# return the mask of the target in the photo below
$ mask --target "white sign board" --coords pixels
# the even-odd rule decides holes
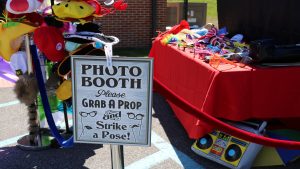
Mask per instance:
[[[104,57],[92,56],[72,56],[72,69],[73,109],[74,133],[74,142],[81,143],[111,144],[124,145],[139,145],[150,146],[152,100],[153,63],[153,60],[149,58],[113,58],[113,66],[109,68]]]

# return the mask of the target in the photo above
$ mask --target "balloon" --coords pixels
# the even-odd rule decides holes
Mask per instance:
[[[14,74],[14,72],[11,68],[9,62],[6,62],[0,55],[0,72],[11,74]]]

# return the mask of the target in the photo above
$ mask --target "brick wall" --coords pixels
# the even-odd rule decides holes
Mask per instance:
[[[157,0],[157,25],[158,23],[157,28],[160,31],[165,31],[165,30],[167,23],[166,24],[167,16],[167,0]]]
[[[102,30],[104,34],[108,35],[112,35],[117,37],[120,39],[120,43],[116,47],[142,48],[146,48],[151,46],[152,31],[152,0],[127,0],[128,4],[128,9],[125,11],[118,11],[114,14],[111,14],[102,18],[98,18],[96,21],[102,23]],[[157,0],[157,30],[164,30],[166,25],[166,0]]]

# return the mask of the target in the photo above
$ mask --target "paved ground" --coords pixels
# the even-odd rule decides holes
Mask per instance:
[[[48,150],[39,151],[35,152],[31,151],[23,151],[16,147],[16,140],[27,133],[27,126],[26,109],[24,105],[18,103],[12,91],[12,83],[5,82],[5,88],[3,80],[0,78],[0,165],[0,169],[82,169],[86,168],[95,169],[107,169],[111,168],[110,157],[110,149],[109,145],[100,145],[76,144],[73,148],[65,149],[52,148]],[[126,169],[178,169],[182,168],[191,169],[218,169],[226,168],[215,163],[198,156],[189,149],[194,140],[190,140],[168,105],[160,95],[154,93],[154,98],[152,132],[152,147],[132,147],[126,146],[124,149]],[[283,168],[296,169],[300,168],[300,160],[291,164],[286,167],[264,167],[264,169],[274,168],[275,169]]]

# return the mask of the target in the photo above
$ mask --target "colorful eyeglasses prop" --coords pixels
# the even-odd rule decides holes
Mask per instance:
[[[163,39],[170,34],[174,34],[175,35],[177,34],[184,29],[190,29],[189,23],[187,21],[183,20],[180,22],[181,23],[177,25],[172,27],[171,29],[164,32],[158,32],[158,34],[157,39],[163,40],[161,39]]]
[[[195,45],[195,42],[193,38],[190,34],[186,34],[185,37],[185,39],[181,39],[181,40],[177,42],[178,49],[182,49],[184,52],[186,48],[193,49],[194,49]]]
[[[182,40],[178,42],[177,45],[178,49],[182,49],[180,50],[185,51],[188,47],[190,49],[194,49],[194,43],[185,41],[186,40]]]
[[[216,69],[218,69],[218,68],[221,63],[228,64],[233,65],[231,66],[237,67],[237,64],[224,58],[217,54],[213,54],[210,58],[209,63],[209,65]]]
[[[207,56],[211,56],[212,54],[212,52],[208,50],[202,48],[196,47],[194,47],[194,57],[198,56],[198,59],[203,59]]]
[[[226,46],[225,41],[224,43],[223,39],[227,33],[227,29],[225,28],[223,28],[219,30],[214,26],[212,25],[210,29],[206,35],[199,38],[198,40],[200,40],[206,43],[209,43],[214,46]]]
[[[164,45],[171,44],[175,44],[180,40],[179,37],[175,36],[177,35],[171,34],[167,34],[161,41],[162,44]]]

